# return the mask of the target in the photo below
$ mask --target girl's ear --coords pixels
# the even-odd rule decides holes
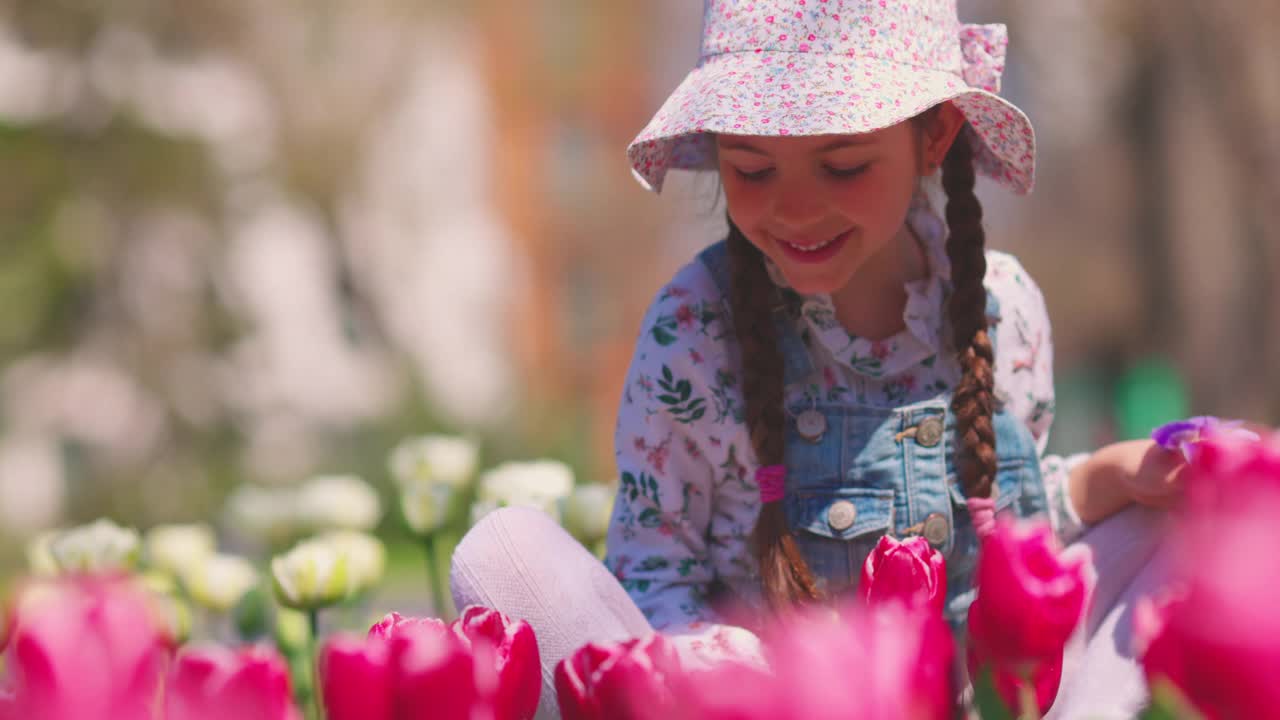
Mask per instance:
[[[936,106],[935,111],[926,115],[922,124],[920,164],[920,175],[931,175],[941,164],[966,121],[962,112],[949,101]]]

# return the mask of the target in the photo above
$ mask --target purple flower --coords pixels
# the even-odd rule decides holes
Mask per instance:
[[[1257,434],[1243,428],[1243,421],[1234,420],[1230,421],[1211,416],[1199,416],[1165,424],[1153,430],[1151,437],[1159,445],[1165,449],[1179,451],[1190,462],[1196,443],[1209,438],[1227,438],[1255,442],[1261,440]]]

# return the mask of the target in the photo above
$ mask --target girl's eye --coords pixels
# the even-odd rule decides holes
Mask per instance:
[[[868,163],[852,168],[844,168],[826,167],[827,172],[836,178],[845,179],[855,177],[863,173],[869,168],[870,164]]]
[[[766,180],[772,173],[774,168],[766,168],[761,170],[749,172],[738,169],[735,170],[739,177],[748,182],[758,182]]]

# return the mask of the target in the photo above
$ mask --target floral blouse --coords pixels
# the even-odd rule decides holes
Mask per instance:
[[[717,579],[745,599],[758,595],[756,572],[747,540],[760,509],[754,478],[757,463],[746,429],[732,325],[722,311],[727,303],[703,263],[694,259],[660,291],[647,313],[626,382],[616,430],[616,456],[621,483],[608,537],[606,563],[656,629],[693,638],[694,654],[716,655],[728,645],[755,642],[748,632],[722,626],[707,601],[708,588]],[[944,301],[950,289],[950,264],[945,252],[946,225],[923,198],[914,205],[907,219],[929,258],[929,277],[906,284],[905,330],[880,342],[851,335],[838,323],[830,296],[805,296],[797,323],[816,370],[807,380],[784,389],[788,407],[814,399],[892,407],[931,398],[955,386],[962,373],[944,337]],[[1051,509],[1049,520],[1065,545],[1081,531],[1080,521],[1066,495],[1067,472],[1084,457],[1043,456],[1054,407],[1050,326],[1041,291],[1013,256],[988,250],[985,284],[1000,302],[1000,319],[995,327],[997,400],[1025,423],[1042,452],[1042,473]],[[785,286],[783,276],[771,265],[773,281]]]

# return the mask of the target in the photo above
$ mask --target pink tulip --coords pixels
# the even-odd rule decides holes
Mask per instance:
[[[542,687],[539,650],[532,627],[523,620],[512,621],[498,611],[478,606],[472,606],[465,609],[462,615],[453,625],[454,630],[473,646],[479,660],[480,653],[491,654],[496,674],[495,720],[530,720],[536,712]]]
[[[810,610],[780,622],[766,637],[773,671],[767,672],[731,663],[674,680],[674,711],[665,716],[681,720],[806,720],[817,717],[855,718],[859,720],[947,720],[952,717],[954,704],[954,645],[950,629],[932,604],[913,605],[893,602],[850,605],[837,612],[827,608]]]
[[[1223,610],[1216,603],[1193,590],[1190,596],[1167,607],[1164,628],[1151,639],[1141,660],[1152,687],[1162,680],[1172,682],[1203,715],[1212,720],[1253,717],[1272,717],[1280,706],[1280,640],[1275,619],[1259,617],[1267,612],[1261,606],[1248,615],[1261,621],[1252,632],[1241,633],[1239,623],[1232,622],[1220,632],[1217,626],[1209,627],[1204,617],[1221,618],[1219,614],[1205,615],[1207,610]],[[1273,595],[1265,600],[1275,601],[1278,596]],[[1274,614],[1274,604],[1267,607]]]
[[[1158,599],[1149,597],[1140,599],[1134,609],[1134,642],[1140,654],[1149,685],[1153,687],[1158,681],[1167,680],[1180,688],[1189,686],[1188,672],[1190,663],[1186,653],[1190,648],[1170,630],[1170,620],[1174,613],[1185,605],[1186,594],[1167,593]]]
[[[160,689],[162,676],[169,654],[169,641],[146,593],[126,578],[84,576],[34,584],[21,591],[16,602],[7,661],[12,683],[11,716],[27,720],[150,720]]]
[[[789,698],[792,709],[789,717],[798,720],[829,715],[833,707],[841,708],[841,716],[866,720],[889,720],[894,717],[912,720],[941,720],[951,717],[955,695],[953,675],[954,645],[950,628],[932,605],[910,606],[896,602],[843,609],[838,616],[815,615],[781,628],[785,633],[772,640],[774,664],[782,692]]]
[[[1280,492],[1280,433],[1264,440],[1253,442],[1232,437],[1211,439],[1201,442],[1191,464],[1187,486],[1188,508],[1193,515],[1204,517],[1206,513],[1225,514],[1248,511],[1252,503],[1252,497],[1260,493],[1270,494]]]
[[[1261,443],[1204,443],[1193,464],[1192,500],[1175,530],[1183,592],[1175,598],[1146,603],[1136,611],[1136,636],[1147,645],[1143,665],[1152,684],[1164,679],[1175,685],[1208,718],[1271,717],[1280,706],[1280,597],[1280,524],[1280,445],[1274,440]]]
[[[1022,701],[1021,694],[1023,686],[1033,690],[1038,711],[1043,714],[1052,706],[1060,686],[1062,663],[1062,651],[1040,660],[1027,660],[1007,662],[984,658],[980,650],[971,645],[967,650],[966,659],[972,682],[977,683],[982,672],[989,672],[995,690],[1007,707],[1014,710],[1020,710]],[[981,619],[970,616],[968,631],[971,637],[987,634],[986,629],[981,627]]]
[[[481,686],[477,679],[493,677],[483,666],[478,668],[478,658],[454,635],[437,636],[418,630],[422,637],[404,642],[394,650],[398,664],[396,691],[397,720],[475,720],[479,717],[492,718],[493,688]]]
[[[678,675],[671,682],[674,699],[671,720],[790,720],[792,710],[788,694],[774,674],[736,662],[726,662],[710,669]]]
[[[328,639],[322,649],[318,661],[322,699],[328,720],[352,720],[356,718],[368,718],[372,720],[390,720],[395,717],[397,669],[393,665],[390,641],[380,636],[362,638],[339,633]]]
[[[976,680],[984,667],[994,672],[998,691],[1025,681],[1033,685],[1041,711],[1046,711],[1056,695],[1064,646],[1083,617],[1093,582],[1093,571],[1086,551],[1073,548],[1061,553],[1048,525],[998,522],[994,533],[983,540],[977,575],[978,596],[968,612],[968,661],[971,676]],[[1021,705],[1016,692],[1001,695],[1015,709]]]
[[[328,720],[476,720],[490,717],[491,704],[477,689],[474,657],[455,634],[435,632],[428,624],[411,624],[399,627],[390,639],[376,635],[360,640],[348,635],[337,635],[330,638],[321,650],[319,665],[321,692]]]
[[[443,634],[448,632],[448,625],[438,618],[429,618],[405,617],[396,612],[391,612],[384,616],[382,620],[372,626],[367,634],[371,637],[377,636],[388,639],[409,627],[425,627],[431,632]]]
[[[612,645],[587,644],[559,663],[555,671],[555,682],[562,720],[628,720],[669,717],[672,711],[671,694],[668,682],[679,670],[679,661],[675,650],[661,634],[655,634],[642,638],[636,638]]]
[[[166,720],[220,720],[227,717],[242,720],[301,720],[301,716],[293,705],[288,668],[284,660],[275,651],[265,647],[251,647],[236,651],[215,647],[188,651],[180,655],[170,672],[165,695]]]
[[[868,604],[894,599],[911,605],[922,604],[930,606],[941,612],[946,604],[946,570],[944,556],[923,537],[913,536],[901,542],[887,535],[881,537],[876,547],[864,562],[859,593]]]
[[[541,670],[536,641],[531,627],[523,621],[512,622],[499,612],[482,608],[467,608],[461,618],[450,626],[435,618],[407,618],[392,612],[372,627],[364,640],[341,634],[328,639],[319,658],[322,696],[329,720],[414,720],[419,717],[446,720],[528,720],[536,712],[541,686]]]

